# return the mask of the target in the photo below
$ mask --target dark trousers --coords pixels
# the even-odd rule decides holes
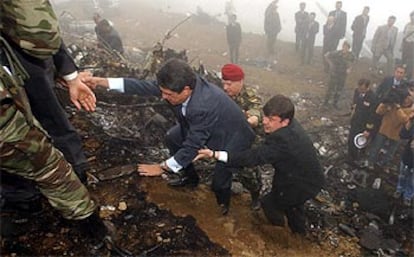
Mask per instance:
[[[267,53],[271,55],[274,55],[275,53],[275,45],[277,36],[275,35],[267,35]]]
[[[324,104],[328,104],[331,99],[332,97],[333,99],[333,105],[336,106],[337,104],[345,84],[346,77],[346,73],[344,74],[335,73],[331,73],[328,85],[328,88],[325,97]]]
[[[65,111],[59,102],[53,88],[55,84],[54,80],[53,63],[52,59],[42,60],[32,57],[24,53],[17,52],[18,57],[23,66],[31,77],[26,81],[24,86],[28,97],[33,114],[52,138],[54,146],[62,152],[66,160],[73,165],[75,169],[79,166],[84,165],[87,161],[82,148],[82,142],[77,132],[70,122]]]
[[[305,223],[304,204],[305,200],[298,202],[296,200],[288,201],[289,196],[280,195],[279,193],[273,191],[263,197],[262,202],[262,207],[265,215],[271,224],[277,226],[284,226],[285,222],[285,215],[288,221],[288,225],[293,233],[305,234]]]
[[[313,58],[314,45],[314,41],[311,41],[305,40],[303,47],[301,51],[301,63],[304,64],[310,64]]]
[[[216,197],[217,202],[219,205],[223,204],[227,206],[230,204],[231,192],[232,176],[235,169],[228,167],[222,162],[217,162],[214,169],[214,173],[211,187]],[[167,132],[165,139],[167,148],[169,149],[171,155],[175,154],[182,146],[186,135],[186,131],[180,125],[176,125]],[[190,180],[198,178],[198,176],[192,164],[188,166],[183,168],[186,175],[190,177]],[[245,149],[250,146],[251,142],[253,139],[253,137],[249,143],[247,139],[245,146],[239,149]],[[233,144],[244,145],[239,142],[244,140],[238,140],[239,141]],[[232,142],[228,143],[231,144]]]
[[[240,45],[238,44],[229,44],[230,59],[231,63],[233,63],[237,64],[239,59],[239,49]]]
[[[360,36],[353,36],[352,45],[352,51],[355,57],[358,58],[359,58],[360,52],[361,52],[364,39],[364,37]]]

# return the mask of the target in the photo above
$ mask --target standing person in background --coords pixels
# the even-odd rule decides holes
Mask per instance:
[[[305,34],[304,43],[301,55],[301,63],[304,64],[311,64],[313,58],[313,54],[316,35],[319,31],[319,23],[315,20],[316,16],[315,12],[311,12],[309,16],[309,21],[306,27]]]
[[[309,19],[309,14],[305,10],[306,6],[306,2],[301,2],[299,5],[300,10],[295,13],[295,31],[296,37],[295,50],[296,52],[301,51],[303,51],[306,32]]]
[[[277,5],[278,1],[272,1],[268,6],[266,9],[265,14],[264,25],[264,29],[267,39],[267,51],[269,55],[273,56],[275,53],[275,45],[277,38],[277,36],[281,30],[281,24],[279,14],[277,10],[278,6]]]
[[[334,40],[333,44],[335,49],[337,49],[340,39],[344,38],[345,37],[347,21],[347,13],[342,10],[342,1],[337,1],[335,7],[336,7],[334,11],[329,12],[328,16],[332,16],[335,17],[334,29],[335,31],[335,37],[332,39]]]
[[[352,41],[352,51],[356,59],[358,59],[362,48],[364,39],[365,39],[367,28],[369,21],[369,15],[368,15],[370,8],[367,6],[365,6],[361,15],[356,16],[351,26],[352,32],[353,30]]]
[[[354,57],[350,49],[350,44],[346,41],[344,41],[341,50],[329,52],[325,55],[326,61],[328,62],[330,71],[328,87],[323,105],[323,106],[327,107],[332,97],[332,104],[335,109],[338,109],[338,102],[341,94],[344,87],[347,76],[351,70],[351,63],[354,62]]]
[[[323,44],[322,55],[324,66],[324,70],[327,74],[329,71],[329,65],[325,58],[325,55],[329,52],[336,50],[335,40],[336,36],[336,32],[334,28],[335,22],[335,17],[333,16],[328,16],[326,22],[323,27]]]
[[[241,42],[242,37],[242,33],[240,24],[236,21],[237,17],[235,14],[231,14],[233,15],[230,15],[229,23],[226,27],[226,32],[230,55],[230,61],[233,63],[238,63],[239,55],[239,50]]]
[[[406,65],[406,68],[407,78],[410,79],[413,77],[414,73],[414,11],[410,13],[410,22],[404,27],[402,44],[401,48],[402,52],[402,63]]]
[[[375,32],[372,42],[371,50],[373,54],[372,65],[372,69],[375,71],[379,71],[382,75],[383,71],[378,68],[379,60],[383,54],[387,60],[386,75],[390,75],[392,71],[394,64],[394,51],[396,40],[398,33],[398,28],[394,26],[396,19],[395,15],[388,18],[387,24],[378,27]]]
[[[233,2],[233,0],[228,0],[227,2],[226,0],[224,13],[227,17],[227,22],[230,23],[231,16],[234,14],[236,14],[236,12]]]

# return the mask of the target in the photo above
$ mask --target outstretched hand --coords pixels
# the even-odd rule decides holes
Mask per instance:
[[[159,164],[138,164],[137,167],[137,169],[140,175],[143,176],[160,176],[164,171]]]
[[[74,79],[70,81],[67,81],[67,86],[69,90],[69,92],[70,98],[72,102],[76,107],[79,111],[82,107],[87,111],[95,111],[96,105],[96,99],[95,95],[91,89],[86,85],[83,82],[84,79],[91,76],[91,74],[90,73],[82,72]]]

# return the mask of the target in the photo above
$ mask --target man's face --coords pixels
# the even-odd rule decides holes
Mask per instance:
[[[394,25],[395,21],[395,19],[393,18],[389,18],[388,21],[388,26],[390,26],[390,27]]]
[[[366,15],[368,15],[369,11],[369,8],[364,8],[363,10],[363,14]]]
[[[365,94],[368,90],[369,88],[370,87],[364,84],[358,86],[358,92],[361,94]]]
[[[397,67],[394,73],[394,76],[396,80],[400,80],[404,77],[405,73],[405,71],[402,67],[398,67],[398,69]]]
[[[187,99],[191,94],[192,90],[187,86],[186,85],[181,93],[178,93],[164,87],[160,87],[161,92],[162,96],[161,94],[162,99],[166,100],[167,101],[171,104],[173,105],[177,105],[181,104],[187,100]]]
[[[276,115],[272,115],[274,116],[263,116],[263,122],[262,120],[264,132],[267,134],[277,131],[277,130],[286,126],[289,124],[289,119],[282,119],[278,116]]]
[[[223,88],[227,95],[231,97],[232,98],[234,98],[239,95],[243,87],[243,80],[238,81],[222,80],[222,82]]]
[[[336,10],[340,10],[342,7],[342,3],[341,2],[337,2],[336,5]]]
[[[306,6],[306,4],[302,3],[300,5],[300,10],[303,11],[305,10]]]

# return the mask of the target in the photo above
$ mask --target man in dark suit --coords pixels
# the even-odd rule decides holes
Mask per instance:
[[[309,21],[306,28],[305,33],[304,44],[301,55],[301,63],[304,64],[310,64],[312,60],[315,41],[316,35],[319,31],[319,23],[315,20],[316,14],[312,11],[309,16]]]
[[[394,75],[392,76],[385,77],[381,84],[378,86],[375,92],[378,99],[379,100],[383,99],[389,92],[392,88],[396,88],[397,89],[406,87],[406,83],[404,79],[405,73],[405,67],[401,65],[400,65],[396,67],[394,71]]]
[[[303,49],[304,45],[305,35],[306,33],[309,16],[308,12],[305,11],[306,6],[306,2],[301,2],[299,6],[300,10],[295,13],[295,25],[296,41],[295,48],[296,52]]]
[[[294,117],[294,106],[290,99],[282,95],[276,95],[267,102],[263,108],[263,127],[264,131],[267,135],[264,142],[257,147],[247,150],[237,149],[233,151],[213,151],[209,149],[200,149],[197,159],[206,158],[213,158],[232,167],[255,166],[263,164],[272,164],[276,171],[273,178],[273,183],[271,192],[264,196],[262,200],[262,207],[267,218],[274,225],[279,226],[283,226],[285,222],[284,217],[286,215],[290,229],[295,233],[305,234],[305,226],[304,203],[309,199],[316,196],[325,183],[325,179],[313,145],[310,139],[303,128]]]
[[[335,44],[335,49],[337,48],[340,40],[341,39],[345,37],[346,28],[347,20],[347,13],[342,10],[342,1],[337,1],[336,4],[336,9],[330,12],[328,16],[332,16],[335,17],[335,23],[334,27],[336,38],[335,36],[335,41],[334,46]]]
[[[92,87],[99,85],[112,89],[117,89],[128,94],[137,94],[147,96],[160,96],[172,105],[177,118],[178,123],[167,132],[166,139],[166,144],[173,156],[158,164],[140,164],[137,169],[142,176],[158,176],[166,172],[178,174],[178,178],[170,181],[171,186],[197,185],[199,179],[192,163],[197,154],[197,150],[206,146],[215,149],[223,149],[231,151],[238,149],[247,149],[254,140],[255,135],[241,110],[234,101],[229,98],[224,91],[195,74],[188,64],[178,59],[170,59],[161,68],[157,75],[157,81],[147,81],[123,78],[89,78],[86,82]],[[218,163],[215,167],[212,188],[215,193],[217,202],[220,206],[223,215],[227,214],[230,202],[231,192],[232,173],[233,169],[226,167],[224,163]]]
[[[352,51],[355,57],[358,58],[362,48],[363,42],[365,38],[367,29],[367,26],[369,22],[369,18],[368,14],[370,9],[368,6],[365,6],[361,15],[356,16],[352,24],[351,28],[353,32],[352,49]]]

